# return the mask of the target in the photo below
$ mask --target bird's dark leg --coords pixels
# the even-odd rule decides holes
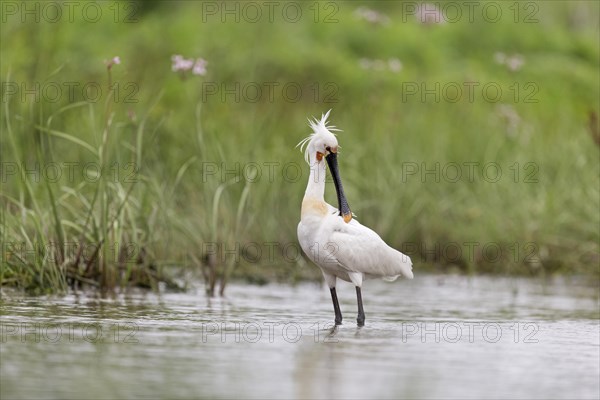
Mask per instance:
[[[337,296],[335,287],[331,287],[330,290],[334,308],[335,316],[335,325],[341,325],[342,323],[342,316]]]
[[[357,286],[356,287],[357,300],[358,306],[358,310],[357,325],[360,327],[364,326],[365,318],[365,314],[364,314],[362,298],[361,292],[361,288]]]

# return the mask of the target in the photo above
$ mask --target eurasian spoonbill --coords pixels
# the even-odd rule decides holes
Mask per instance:
[[[359,327],[364,325],[365,317],[362,301],[361,287],[363,279],[380,278],[391,281],[401,275],[409,279],[413,279],[412,263],[409,257],[387,245],[378,234],[354,219],[344,193],[337,162],[338,142],[332,131],[340,131],[327,123],[330,110],[319,119],[308,120],[313,133],[298,144],[302,152],[306,145],[305,158],[310,166],[309,180],[302,203],[301,218],[297,231],[299,242],[306,255],[321,269],[326,282],[329,286],[334,308],[336,325],[342,325],[342,316],[336,292],[336,278],[353,283],[356,288],[358,311],[357,323]],[[338,198],[339,210],[325,202],[324,197],[326,171],[325,160],[328,165],[333,178]]]

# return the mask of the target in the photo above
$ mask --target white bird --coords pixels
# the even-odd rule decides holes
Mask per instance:
[[[358,311],[357,325],[364,326],[365,316],[363,308],[361,290],[363,279],[377,278],[392,281],[401,275],[409,279],[413,279],[412,263],[409,257],[387,245],[377,233],[352,218],[352,214],[344,194],[337,163],[338,141],[332,131],[339,131],[335,126],[327,125],[330,110],[319,119],[308,120],[313,133],[298,144],[302,152],[306,145],[305,158],[310,166],[309,180],[302,203],[301,218],[297,231],[299,242],[306,255],[321,269],[326,282],[330,289],[334,308],[336,325],[342,325],[342,316],[335,289],[337,278],[353,283],[356,288]],[[339,210],[324,201],[326,169],[326,161],[329,166],[337,192]]]

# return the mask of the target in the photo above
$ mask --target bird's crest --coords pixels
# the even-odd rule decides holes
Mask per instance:
[[[334,132],[342,131],[341,130],[332,125],[329,125],[327,120],[331,111],[331,109],[322,115],[320,121],[314,116],[312,120],[308,118],[309,125],[314,132],[299,142],[295,147],[300,147],[300,152],[304,151],[305,159],[308,164],[309,162],[309,156],[308,149],[310,146],[310,142],[316,137],[320,135],[324,135],[331,134],[336,135]],[[306,150],[303,149],[306,145]]]

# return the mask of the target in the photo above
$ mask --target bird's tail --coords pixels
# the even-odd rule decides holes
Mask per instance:
[[[394,249],[392,249],[394,253],[393,262],[393,275],[384,276],[383,280],[390,282],[395,281],[400,275],[408,279],[413,279],[414,275],[412,269],[412,262],[410,257]]]

